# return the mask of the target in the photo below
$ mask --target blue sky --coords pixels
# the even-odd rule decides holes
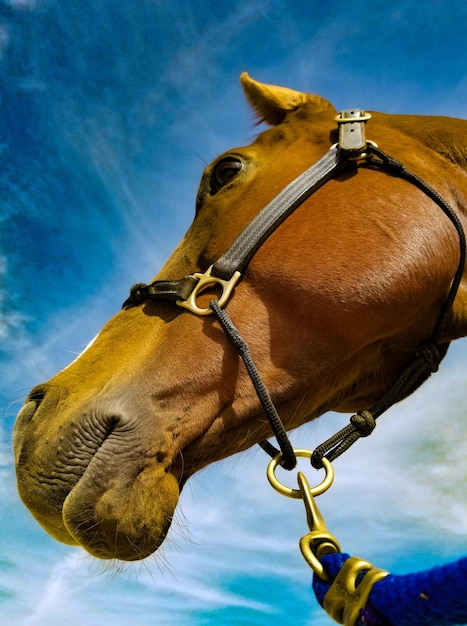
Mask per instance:
[[[0,620],[3,625],[125,625],[290,624],[329,624],[310,592],[311,575],[296,546],[306,527],[303,509],[273,493],[265,479],[266,461],[261,451],[251,451],[219,463],[194,477],[186,488],[168,541],[156,558],[131,566],[102,566],[79,550],[62,546],[46,536],[16,498],[10,448],[11,424],[28,390],[66,365],[121,305],[131,284],[154,276],[193,219],[197,182],[206,163],[223,150],[250,141],[257,132],[237,79],[243,69],[260,80],[321,94],[342,109],[350,106],[387,111],[466,117],[467,87],[467,5],[462,0],[346,1],[237,0],[229,3],[162,0],[0,0],[0,400]],[[465,505],[466,454],[461,445],[466,433],[465,419],[466,343],[461,340],[452,348],[439,373],[414,396],[387,414],[375,434],[339,463],[336,485],[320,504],[345,549],[401,574],[463,555],[467,517]],[[328,415],[294,433],[295,443],[311,448],[347,418]]]

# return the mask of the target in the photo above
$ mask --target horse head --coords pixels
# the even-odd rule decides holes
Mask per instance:
[[[36,519],[54,538],[69,544],[80,545],[97,558],[144,559],[159,547],[168,531],[181,489],[189,477],[203,467],[271,436],[270,428],[238,356],[213,315],[196,315],[168,300],[144,299],[120,310],[76,360],[48,382],[32,390],[16,422],[14,440],[19,494]],[[388,390],[419,346],[432,336],[459,262],[458,239],[450,221],[428,196],[405,180],[364,163],[336,175],[301,204],[258,248],[225,306],[247,343],[286,428],[291,430],[329,410],[348,412],[366,408]],[[194,222],[156,278],[169,280],[202,272],[219,259],[260,210],[294,179],[322,157],[336,139],[336,109],[324,98],[257,82],[244,73],[241,84],[258,117],[270,126],[249,145],[227,151],[206,168],[200,183]],[[374,113],[367,127],[369,138],[424,179],[448,201],[463,222],[467,205],[467,150],[464,120]],[[439,338],[440,345],[467,334],[467,280],[462,281]],[[197,298],[205,308],[217,290],[210,287]]]

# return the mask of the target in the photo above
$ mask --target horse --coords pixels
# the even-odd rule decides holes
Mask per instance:
[[[197,195],[195,219],[151,285],[136,285],[129,299],[78,358],[49,381],[32,389],[18,416],[13,434],[18,493],[41,526],[53,537],[66,544],[79,545],[99,559],[140,560],[155,552],[167,535],[181,491],[189,478],[207,465],[269,439],[273,433],[237,349],[222,326],[220,314],[226,312],[242,336],[286,432],[329,411],[358,412],[374,404],[391,389],[423,346],[434,337],[433,348],[444,354],[450,342],[467,334],[467,281],[459,248],[459,230],[467,223],[467,129],[465,120],[442,117],[350,112],[353,129],[341,118],[336,126],[337,111],[326,98],[256,81],[245,73],[240,77],[244,92],[259,121],[268,125],[250,145],[226,151],[204,170]],[[317,183],[247,250],[240,272],[212,274],[212,267],[230,251],[260,214],[327,154],[353,153],[336,143],[339,130],[347,139],[366,131],[371,139],[341,168]],[[394,170],[386,171],[375,157],[381,148],[427,185],[422,189]],[[435,193],[453,209],[451,219],[433,198]],[[199,286],[191,300],[181,292],[192,290]]]

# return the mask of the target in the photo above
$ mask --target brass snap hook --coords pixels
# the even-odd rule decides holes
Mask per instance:
[[[331,462],[323,457],[323,466],[326,473],[322,482],[312,488],[303,472],[298,472],[297,478],[299,489],[293,489],[282,484],[275,475],[275,471],[282,459],[281,453],[268,463],[267,477],[272,487],[282,495],[291,498],[303,500],[310,532],[300,539],[300,548],[303,556],[309,565],[318,576],[325,581],[330,582],[328,577],[320,560],[325,554],[341,552],[341,548],[335,537],[329,533],[324,520],[315,502],[315,497],[325,492],[332,485],[334,478],[334,472]],[[314,451],[299,449],[294,451],[296,457],[311,458]]]
[[[311,531],[300,539],[300,549],[305,560],[315,573],[324,581],[331,582],[323,567],[321,560],[324,555],[342,552],[341,548],[337,540],[328,530],[324,519],[316,503],[313,491],[304,475],[299,471],[297,478],[301,494],[305,507],[308,525]]]

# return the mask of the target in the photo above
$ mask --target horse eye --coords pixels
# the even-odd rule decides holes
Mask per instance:
[[[241,159],[231,156],[222,159],[215,165],[211,175],[211,195],[215,194],[238,174],[243,165]]]

